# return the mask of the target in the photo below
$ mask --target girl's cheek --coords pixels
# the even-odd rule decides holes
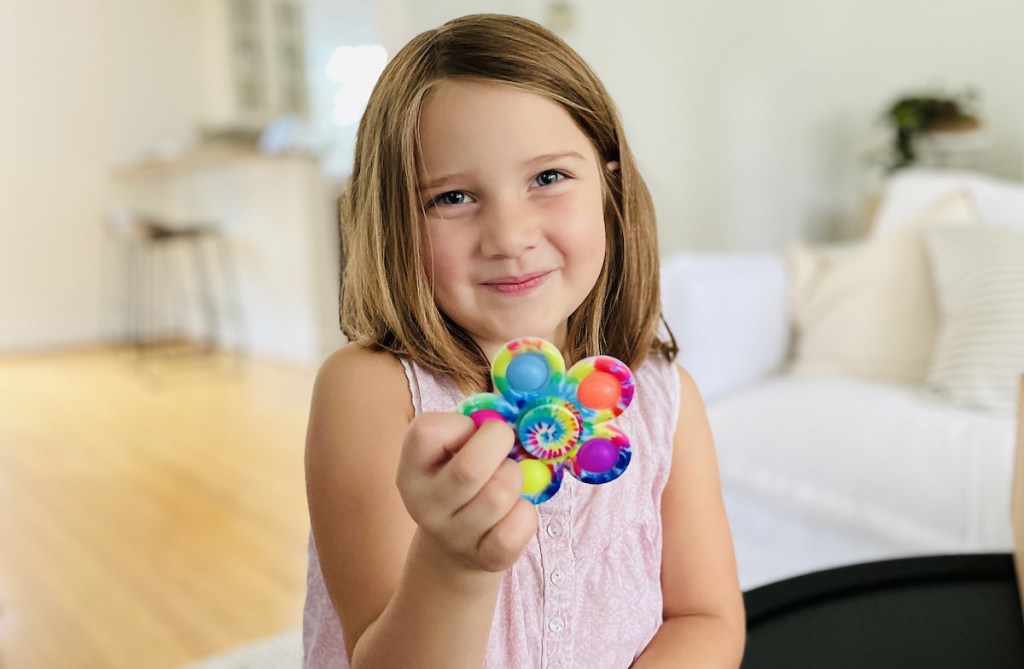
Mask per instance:
[[[557,220],[556,230],[566,234],[590,237],[595,236],[604,237],[604,210],[603,203],[599,197],[587,197],[574,196],[560,199],[550,210],[551,216]]]

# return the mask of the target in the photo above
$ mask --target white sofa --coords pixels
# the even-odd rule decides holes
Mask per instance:
[[[1013,414],[966,406],[961,397],[952,402],[927,391],[923,371],[910,372],[910,378],[886,378],[877,370],[819,369],[801,362],[801,336],[809,343],[814,337],[800,303],[801,286],[792,252],[716,253],[682,251],[664,257],[662,273],[664,311],[680,345],[682,361],[702,389],[718,447],[719,463],[744,588],[831,566],[914,554],[1002,551],[1012,548],[1009,510],[1015,427]],[[963,172],[906,172],[889,182],[869,240],[850,247],[860,254],[868,244],[890,243],[890,235],[951,194],[968,194],[981,225],[1015,227],[1024,241],[1024,185]],[[1011,364],[1024,373],[1024,338],[1010,346]],[[1012,308],[1024,303],[1024,280]],[[826,330],[825,345],[844,336]],[[831,304],[826,320],[845,307]],[[923,249],[924,239],[915,231],[914,244]],[[835,303],[851,299],[848,286]],[[942,314],[932,329],[946,326]],[[903,357],[917,344],[910,341]]]

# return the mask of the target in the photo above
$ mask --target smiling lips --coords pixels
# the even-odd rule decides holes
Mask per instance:
[[[516,277],[508,277],[482,282],[482,285],[493,291],[507,295],[519,295],[527,293],[544,282],[546,278],[550,275],[551,271],[544,271]]]

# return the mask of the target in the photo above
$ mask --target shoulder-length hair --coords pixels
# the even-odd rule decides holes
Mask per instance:
[[[583,59],[556,35],[534,22],[518,17],[483,14],[462,17],[414,37],[386,67],[374,89],[359,126],[353,171],[340,205],[343,260],[340,308],[341,331],[352,341],[385,349],[452,379],[464,392],[489,387],[487,359],[468,333],[436,307],[423,257],[422,208],[417,194],[418,124],[422,102],[436,84],[456,77],[504,83],[560,103],[595,147],[601,163],[618,162],[617,170],[602,169],[606,247],[603,269],[590,294],[569,318],[565,353],[570,361],[600,353],[614,356],[635,367],[653,352],[673,360],[678,349],[666,324],[663,337],[657,332],[661,319],[657,238],[653,203],[625,139],[619,115],[605,88]]]

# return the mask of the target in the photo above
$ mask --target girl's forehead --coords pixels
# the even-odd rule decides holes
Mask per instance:
[[[493,111],[513,105],[519,114],[546,108],[550,111],[552,107],[565,111],[557,102],[539,92],[504,82],[486,79],[460,77],[442,80],[436,83],[424,97],[419,114],[419,123],[421,130],[426,126],[444,116],[473,116],[484,110]]]
[[[419,168],[428,173],[449,168],[453,162],[463,166],[482,167],[489,162],[521,162],[545,155],[575,153],[596,161],[597,154],[590,139],[579,127],[564,106],[545,95],[504,83],[468,79],[444,80],[436,85],[424,99],[419,114],[418,130]]]

